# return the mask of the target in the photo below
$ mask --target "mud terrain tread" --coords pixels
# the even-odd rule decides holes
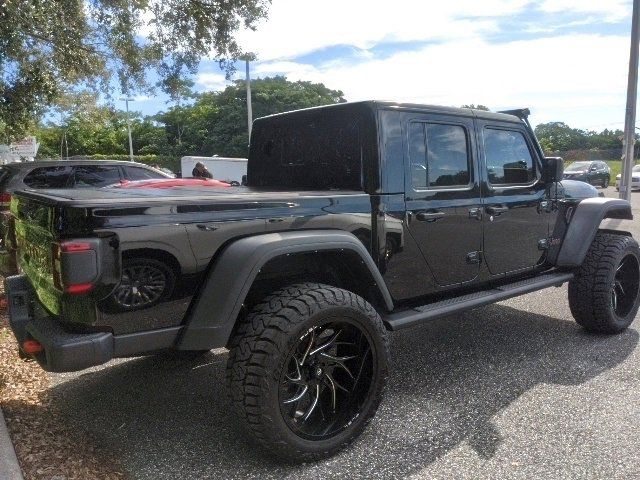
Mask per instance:
[[[279,435],[273,419],[265,406],[264,396],[268,395],[266,383],[270,375],[278,382],[278,368],[269,368],[270,359],[281,358],[286,355],[285,348],[286,342],[301,323],[327,305],[351,307],[365,314],[372,323],[376,332],[384,341],[384,354],[388,356],[389,348],[385,328],[376,310],[366,301],[354,293],[331,286],[315,283],[301,283],[283,288],[269,295],[260,303],[256,305],[239,326],[229,346],[230,351],[226,374],[226,382],[233,410],[246,429],[261,446],[281,458],[296,462],[315,460],[329,456],[351,443],[358,435],[353,435],[345,441],[326,450],[311,452],[295,449]],[[373,416],[382,395],[380,390],[374,407],[359,431],[365,428]],[[387,370],[382,372],[381,381],[386,381]]]

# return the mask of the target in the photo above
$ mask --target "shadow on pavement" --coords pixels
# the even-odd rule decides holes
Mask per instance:
[[[620,364],[638,344],[638,333],[633,329],[616,336],[589,335],[571,322],[494,304],[455,318],[443,319],[422,327],[392,335],[393,368],[385,400],[378,414],[359,442],[336,457],[316,464],[292,466],[282,465],[263,455],[247,444],[229,411],[224,384],[225,354],[209,354],[196,361],[170,361],[152,357],[136,359],[71,378],[53,388],[50,394],[62,422],[110,456],[119,458],[126,472],[133,478],[319,478],[399,478],[421,470],[462,442],[467,442],[481,457],[490,458],[501,443],[501,433],[492,423],[491,418],[538,384],[578,385]]]

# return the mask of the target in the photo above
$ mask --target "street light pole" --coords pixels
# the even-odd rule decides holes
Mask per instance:
[[[128,105],[129,101],[134,101],[134,99],[126,98],[121,98],[120,101],[125,101],[126,105],[126,115],[128,135],[129,145],[129,149],[130,161],[134,162],[133,155],[132,138],[130,122],[130,118],[129,109]]]
[[[251,84],[249,64],[249,56],[245,57],[246,65],[246,82],[247,104],[247,112],[248,132],[249,138],[251,137],[252,125],[252,107],[251,88]]]
[[[638,63],[640,32],[640,0],[634,0],[633,5],[631,39],[627,94],[627,98],[625,118],[624,147],[624,159],[622,171],[619,197],[630,201],[632,173],[632,169],[634,164],[635,136],[635,128],[637,93],[638,73]]]

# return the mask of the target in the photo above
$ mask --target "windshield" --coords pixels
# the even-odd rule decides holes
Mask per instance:
[[[589,168],[590,162],[575,162],[571,164],[564,170],[569,172],[574,171],[581,171],[586,170]]]
[[[640,165],[635,165],[632,170],[634,172],[640,172]]]

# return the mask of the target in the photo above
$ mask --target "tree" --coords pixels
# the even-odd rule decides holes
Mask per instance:
[[[240,26],[254,28],[257,21],[265,16],[269,0],[226,0],[222,2],[211,0],[6,0],[0,6],[0,141],[7,141],[22,135],[61,93],[79,84],[106,94],[112,92],[115,79],[123,94],[150,89],[147,78],[148,69],[156,70],[161,88],[173,97],[179,91],[182,79],[195,71],[201,58],[215,54],[221,66],[230,72],[233,61],[243,53],[233,37]]]
[[[169,144],[173,146],[175,155],[192,154],[246,157],[249,140],[246,128],[246,88],[243,80],[238,80],[221,92],[209,92],[199,95],[193,104],[188,106],[174,107],[156,116],[157,121],[165,125]],[[283,76],[252,80],[252,105],[255,118],[268,115],[292,110],[336,103],[345,101],[342,91],[329,89],[322,84],[305,81],[290,82]],[[183,130],[178,129],[180,125],[184,126]]]
[[[563,151],[577,149],[583,149],[588,147],[587,134],[582,130],[572,128],[562,122],[550,122],[537,125],[535,129],[535,133],[544,149],[547,151]]]

